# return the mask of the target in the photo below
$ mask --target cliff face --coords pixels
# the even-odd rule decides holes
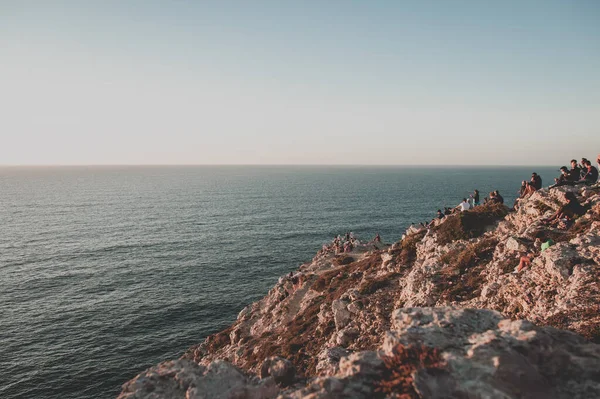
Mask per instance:
[[[207,338],[205,342],[188,350],[181,360],[164,363],[125,384],[120,398],[205,397],[299,398],[304,397],[545,397],[600,397],[600,345],[600,310],[600,188],[578,189],[563,187],[537,192],[513,212],[500,205],[480,207],[460,214],[450,215],[426,231],[413,230],[392,246],[368,244],[342,255],[321,253],[291,276],[282,277],[266,297],[242,310],[232,327]],[[564,201],[564,191],[574,191],[590,210],[567,229],[549,228],[541,220],[553,214]],[[511,273],[517,264],[520,251],[533,250],[535,238],[552,239],[555,245],[534,256],[531,264],[518,274]],[[529,322],[570,330],[582,336],[548,327],[536,327]]]

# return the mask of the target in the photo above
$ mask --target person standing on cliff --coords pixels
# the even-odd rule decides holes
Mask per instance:
[[[476,206],[480,205],[480,198],[479,191],[476,189],[475,188],[473,195],[474,202],[474,206]]]

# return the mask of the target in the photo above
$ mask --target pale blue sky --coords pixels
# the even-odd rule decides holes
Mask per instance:
[[[110,1],[0,0],[0,164],[537,164],[562,165],[574,157],[594,158],[600,151],[600,0],[566,1],[349,1],[223,1]]]

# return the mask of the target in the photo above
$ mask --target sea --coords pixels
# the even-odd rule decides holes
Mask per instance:
[[[335,235],[350,232],[367,241],[379,233],[385,243],[397,242],[410,224],[433,219],[438,208],[457,205],[477,188],[483,197],[497,189],[512,206],[522,180],[529,180],[533,171],[541,175],[546,186],[559,174],[558,167],[512,167],[216,166],[78,167],[0,167],[0,398],[116,398],[123,384],[156,363],[181,356],[186,349],[233,323],[241,309],[264,296],[280,276],[311,260],[321,245],[332,240]]]

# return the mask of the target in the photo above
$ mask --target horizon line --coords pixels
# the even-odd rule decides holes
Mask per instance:
[[[280,167],[284,166],[291,167],[525,167],[529,166],[536,167],[555,167],[555,165],[545,164],[268,164],[263,164],[0,164],[0,168],[16,168],[21,167],[42,168],[65,167],[264,167],[275,166]]]

